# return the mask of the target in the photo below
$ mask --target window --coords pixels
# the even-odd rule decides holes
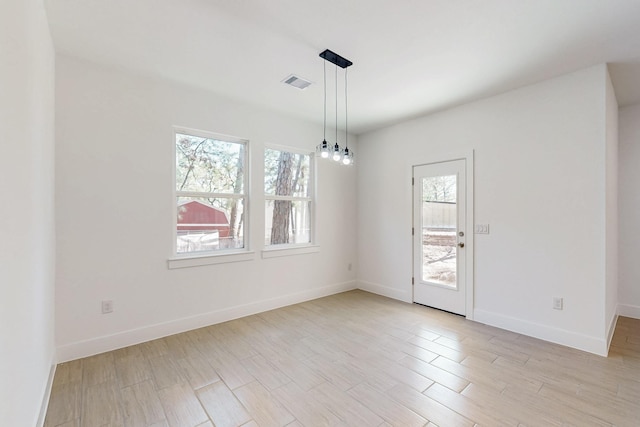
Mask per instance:
[[[312,243],[313,187],[313,178],[312,157],[310,153],[298,153],[272,148],[265,148],[265,245],[269,246],[278,245],[300,245]]]
[[[247,162],[247,141],[229,137],[190,131],[175,131],[175,159],[176,163],[175,186],[176,194],[175,255],[217,253],[245,248],[245,236],[246,178],[245,166]]]

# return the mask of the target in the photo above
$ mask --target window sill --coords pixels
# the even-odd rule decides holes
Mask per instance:
[[[316,245],[309,245],[305,246],[290,246],[279,248],[270,248],[261,250],[263,259],[279,257],[297,255],[313,253],[318,253],[320,250],[320,246]]]
[[[251,251],[242,251],[244,252],[239,252],[220,254],[192,255],[182,256],[170,258],[167,263],[169,269],[173,269],[193,267],[228,263],[250,261],[255,258],[255,252]]]

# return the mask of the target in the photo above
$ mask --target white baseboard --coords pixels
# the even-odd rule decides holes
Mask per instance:
[[[93,355],[187,331],[287,306],[347,291],[356,289],[355,281],[350,281],[295,293],[227,308],[161,323],[85,340],[63,345],[57,348],[58,359],[60,363]]]
[[[481,323],[540,339],[603,356],[607,356],[608,351],[607,342],[605,337],[600,338],[582,334],[567,330],[548,326],[492,312],[476,309],[474,311],[474,320]]]
[[[43,427],[45,420],[47,412],[52,389],[53,382],[56,370],[57,365],[54,363],[52,363],[49,374],[41,405],[41,407],[37,422],[36,427]]]
[[[607,356],[611,343],[615,330],[617,324],[618,316],[617,312],[615,313],[614,313],[610,321],[609,326],[607,333]]]
[[[357,288],[362,290],[387,297],[405,302],[412,303],[412,295],[410,290],[404,290],[398,289],[375,283],[364,281],[358,281]]]
[[[617,310],[617,314],[620,316],[628,317],[638,319],[640,319],[640,306],[631,305],[625,304],[618,304]]]

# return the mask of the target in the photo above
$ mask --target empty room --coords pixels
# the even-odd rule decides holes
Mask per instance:
[[[0,196],[0,427],[443,426],[640,426],[640,244],[640,2],[633,0],[274,1],[246,0],[3,0],[0,4]]]

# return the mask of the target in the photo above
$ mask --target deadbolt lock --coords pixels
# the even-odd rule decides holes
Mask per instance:
[[[458,243],[458,245],[460,248],[464,248],[465,244],[463,242],[459,242],[461,243]]]

